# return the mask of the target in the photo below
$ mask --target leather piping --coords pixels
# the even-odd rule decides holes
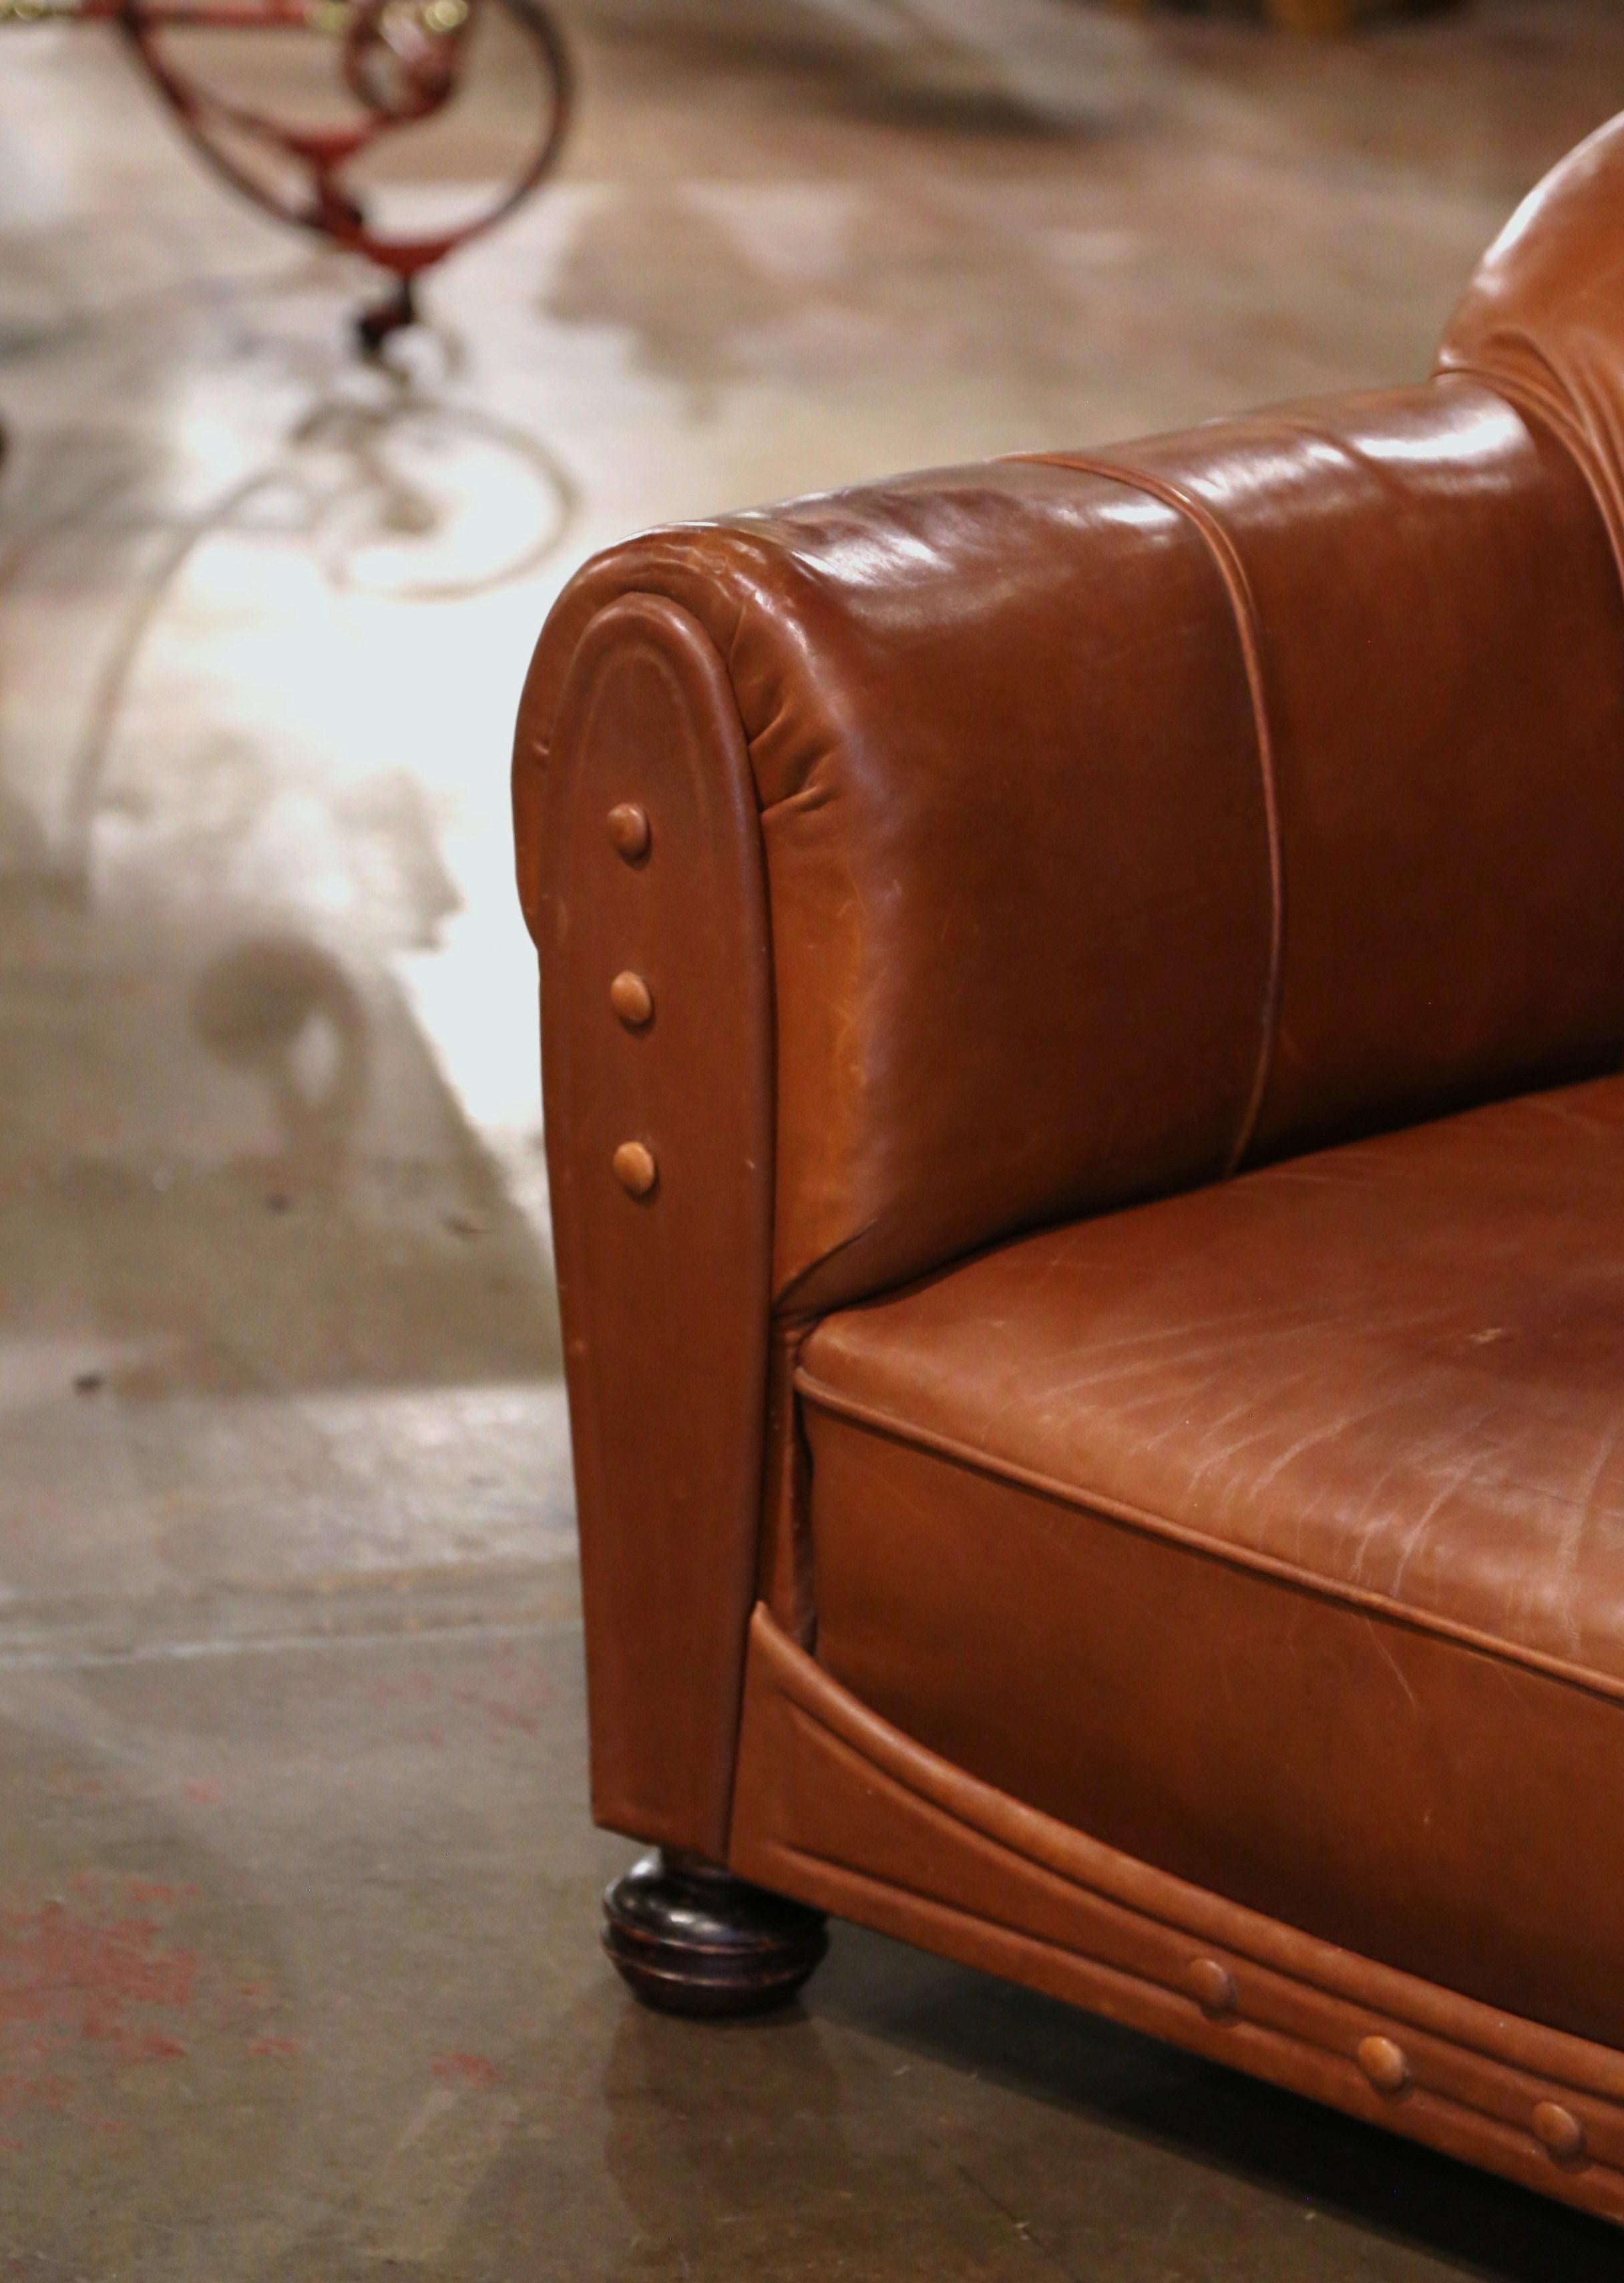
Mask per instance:
[[[1469,362],[1456,362],[1447,354],[1433,375],[1433,384],[1456,377],[1476,384],[1501,398],[1530,426],[1544,429],[1573,462],[1593,498],[1608,538],[1620,584],[1624,588],[1624,495],[1610,473],[1604,454],[1599,451],[1571,396],[1553,379],[1549,392],[1532,378],[1509,376]]]
[[[1519,2015],[1342,1947],[1126,1853],[967,1773],[876,1712],[783,1636],[763,1608],[753,1615],[748,1695],[764,1685],[793,1714],[913,1800],[1018,1858],[1020,1863],[1159,1927],[1221,1950],[1274,1976],[1371,2011],[1421,2034],[1600,2100],[1624,2101],[1624,2055],[1577,2034]],[[808,1858],[874,1876],[826,1854],[779,1839]],[[980,1921],[1024,1933],[1011,1913]]]
[[[753,1620],[739,1797],[728,1863],[740,1876],[915,1944],[1019,1982],[1477,2163],[1604,2217],[1623,2220],[1624,2054],[1346,1950],[1119,1852],[967,1774],[884,1720],[790,1645],[759,1609]],[[1413,2077],[1397,2102],[1373,2093],[1355,2056],[1370,2032],[1397,2035],[1412,2062]],[[1573,2107],[1587,2132],[1589,2162],[1555,2162],[1532,2131],[1534,2107],[1553,2095]],[[1238,2011],[1217,2021],[1203,2016],[1182,1976],[1199,1952],[1230,1967],[1237,1978]]]
[[[1072,1484],[900,1419],[830,1388],[802,1366],[796,1374],[795,1387],[804,1401],[908,1446],[926,1450],[995,1480],[1006,1481],[1072,1508],[1111,1519],[1239,1569],[1268,1576],[1330,1602],[1356,1607],[1419,1632],[1429,1633],[1579,1687],[1611,1701],[1624,1702],[1624,1679],[1506,1640],[1437,1613],[1403,1604],[1379,1592],[1331,1579],[1273,1554],[1213,1537],[1163,1515]]]
[[[1259,1048],[1253,1082],[1239,1126],[1222,1169],[1226,1177],[1237,1172],[1252,1143],[1274,1064],[1284,970],[1285,903],[1284,854],[1274,740],[1269,710],[1260,616],[1242,558],[1225,529],[1206,504],[1182,486],[1144,470],[1085,455],[1043,453],[1008,456],[1022,463],[1064,467],[1142,490],[1187,519],[1206,543],[1228,594],[1240,646],[1252,705],[1268,845],[1271,902],[1269,964],[1262,1006]]]
[[[1097,1903],[1194,1944],[1227,1952],[1253,1972],[1356,2007],[1407,2032],[1450,2045],[1539,2083],[1530,2091],[1562,2090],[1597,2101],[1617,2102],[1620,2095],[1594,2066],[1593,2055],[1617,2056],[1591,2041],[1452,1991],[1445,1993],[1473,2015],[1466,2028],[1436,2024],[1426,2002],[1440,1987],[1400,1968],[1345,1951],[1292,1927],[1288,1931],[1316,1951],[1313,1970],[1290,1967],[1270,1955],[1267,1935],[1284,1923],[1219,1897],[1238,1923],[1218,1933],[1198,1924],[1198,1908],[1183,1921],[1168,1907],[1123,1896],[1107,1879],[1063,1869],[1021,1838],[992,1829],[987,1819],[950,1804],[893,1764],[868,1755],[814,1706],[784,1692],[791,1716],[812,1728],[865,1777],[877,1768],[899,1792],[1050,1878],[1062,1879]],[[874,1890],[903,1895],[974,1927],[990,1927],[1066,1960],[1081,1954],[1054,1938],[1034,1933],[1013,1911],[974,1913],[944,1899],[923,1881],[877,1874],[858,1862],[781,1837],[774,1844],[803,1862],[839,1872]],[[1123,1986],[1145,1985],[1178,1995],[1179,1983],[1091,1956],[1090,1963]],[[1336,2045],[1269,2023],[1250,2025],[1316,2053],[1339,2053]],[[1501,2124],[1508,2121],[1500,2111],[1454,2096],[1453,2105]],[[1169,1896],[1180,1887],[1198,1905],[1212,1893],[1161,1873]],[[1558,2050],[1537,2058],[1523,2053],[1529,2032]],[[1338,1965],[1349,1959],[1366,1969],[1366,1987]],[[952,1773],[980,1791],[980,1781],[955,1768]],[[920,1754],[927,1749],[893,1729]],[[1592,2157],[1591,2167],[1618,2172]]]

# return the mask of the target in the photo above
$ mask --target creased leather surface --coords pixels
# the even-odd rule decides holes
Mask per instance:
[[[691,611],[726,659],[761,802],[773,935],[778,1105],[775,1288],[779,1305],[813,1313],[911,1275],[1007,1232],[1216,1178],[1247,1137],[1266,1156],[1612,1065],[1624,1026],[1624,612],[1604,528],[1585,479],[1561,448],[1484,388],[1459,379],[1225,424],[1110,455],[1183,486],[1228,535],[1255,597],[1280,822],[1273,851],[1257,718],[1233,602],[1211,546],[1186,513],[1127,481],[1035,461],[934,473],[633,542],[586,568],[557,606],[531,673],[516,755],[522,881],[542,875],[535,811],[558,680],[590,616],[620,592],[653,591]]]
[[[865,1703],[953,1763],[1113,1845],[1352,1949],[1588,2037],[1624,2041],[1624,1844],[1604,1803],[1624,1785],[1624,1079],[1491,1106],[1003,1248],[908,1293],[825,1321],[803,1349],[821,1661]]]
[[[1022,1240],[907,1292],[825,1320],[803,1348],[803,1381],[1105,1501],[1162,1517],[1226,1547],[1261,1555],[1592,1674],[1624,1692],[1624,1079],[1612,1079],[1505,1103],[1277,1165],[1222,1186]]]
[[[594,611],[625,589],[666,594],[696,616],[727,661],[755,772],[769,871],[777,1024],[777,1291],[807,1311],[898,1278],[1000,1232],[1100,1202],[1193,1183],[1222,1171],[1252,1082],[1269,948],[1268,853],[1246,682],[1222,585],[1199,538],[1167,507],[1066,470],[1006,464],[924,476],[634,542],[583,572],[556,610],[533,668],[518,744],[521,878],[541,877],[533,799],[542,779],[553,682]]]

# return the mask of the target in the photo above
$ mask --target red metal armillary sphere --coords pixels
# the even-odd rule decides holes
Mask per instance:
[[[391,296],[357,319],[357,337],[370,352],[416,316],[413,284],[420,275],[508,214],[541,183],[556,160],[568,121],[572,88],[568,53],[543,0],[0,0],[0,23],[70,19],[114,23],[188,142],[213,171],[262,209],[283,222],[316,233],[370,261],[395,280]],[[540,105],[536,134],[521,162],[472,217],[428,236],[394,235],[376,225],[347,176],[357,160],[381,143],[440,113],[460,91],[469,37],[480,10],[499,7],[527,46],[537,66]],[[183,65],[173,51],[172,34],[203,30],[287,31],[330,40],[335,49],[336,79],[359,113],[340,125],[301,126],[212,89]],[[232,144],[260,151],[290,169],[295,187],[285,191],[254,169]]]

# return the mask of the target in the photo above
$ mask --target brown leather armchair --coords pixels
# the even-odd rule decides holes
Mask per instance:
[[[516,767],[520,884],[543,964],[547,1127],[582,1539],[596,1815],[660,1850],[611,1892],[609,1946],[643,1996],[700,2011],[782,1999],[816,1961],[828,1911],[1074,2000],[1617,2219],[1624,2215],[1624,120],[1551,175],[1486,258],[1426,385],[1280,409],[1100,454],[1050,453],[923,475],[639,538],[587,565],[549,619],[523,699]]]

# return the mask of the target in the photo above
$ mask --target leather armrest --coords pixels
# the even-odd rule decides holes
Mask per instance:
[[[941,471],[636,540],[586,567],[548,620],[521,705],[515,779],[521,892],[543,959],[548,1135],[582,1540],[595,1812],[607,1825],[727,1859],[746,1625],[758,1593],[792,1627],[808,1618],[789,1368],[802,1321],[1031,1224],[1088,1213],[1365,1130],[1611,1066],[1624,1033],[1624,608],[1602,509],[1624,554],[1615,315],[1586,247],[1616,245],[1624,125],[1576,153],[1500,243],[1453,326],[1445,358],[1469,366],[1418,389],[1285,409],[1111,454]]]
[[[535,925],[549,867],[539,803],[562,691],[590,624],[625,596],[661,596],[692,620],[725,674],[758,806],[770,926],[777,1126],[771,1285],[777,1306],[814,1313],[899,1282],[1011,1230],[1214,1178],[1237,1164],[1611,1065],[1624,1041],[1624,623],[1617,576],[1592,494],[1563,448],[1476,381],[1448,377],[1421,388],[1284,410],[1126,449],[1102,464],[1026,460],[916,477],[640,539],[597,559],[566,589],[542,637],[521,710],[516,776],[522,890]],[[675,978],[683,945],[658,953]]]

